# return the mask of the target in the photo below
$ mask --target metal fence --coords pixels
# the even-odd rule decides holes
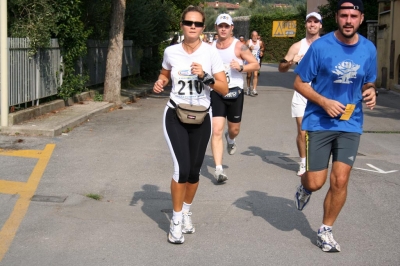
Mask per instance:
[[[8,38],[8,48],[9,52],[8,56],[9,76],[8,82],[9,94],[9,106],[13,106],[32,102],[32,105],[38,105],[40,99],[51,96],[56,95],[58,87],[62,84],[62,61],[61,48],[59,47],[57,39],[52,39],[49,48],[39,49],[35,55],[30,56],[29,51],[29,40],[25,38]],[[103,83],[105,76],[106,60],[108,49],[108,41],[102,41],[88,40],[88,54],[78,62],[76,70],[77,74],[82,74],[89,75],[89,80],[85,86],[90,86]],[[124,41],[123,59],[122,68],[122,77],[130,76],[139,73],[140,63],[139,49],[133,49],[133,41]]]
[[[86,86],[90,86],[99,84],[104,83],[106,67],[106,63],[109,41],[89,40],[87,48],[88,48],[87,56],[84,57],[80,63],[80,74],[85,74],[85,68],[89,76],[89,80]],[[124,43],[121,72],[121,78],[137,74],[140,70],[140,66],[138,50],[133,48],[133,41],[125,40]]]
[[[29,40],[24,38],[8,38],[9,56],[8,60],[9,70],[9,105],[11,106],[28,102],[33,102],[42,98],[57,94],[57,89],[62,79],[62,73],[60,70],[62,60],[58,43],[56,39],[51,40],[49,48],[43,49],[39,49],[37,53],[33,56],[29,56]]]

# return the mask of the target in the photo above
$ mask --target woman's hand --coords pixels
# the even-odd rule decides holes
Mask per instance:
[[[194,75],[198,75],[198,76],[201,80],[204,76],[204,72],[202,68],[202,65],[198,63],[193,62],[191,65],[191,73]]]

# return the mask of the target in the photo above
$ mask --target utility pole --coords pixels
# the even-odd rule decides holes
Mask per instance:
[[[6,127],[8,126],[8,113],[9,109],[8,94],[8,63],[7,30],[7,0],[0,0],[0,78],[1,100],[1,126]]]

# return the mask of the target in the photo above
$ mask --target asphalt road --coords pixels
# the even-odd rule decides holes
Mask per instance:
[[[327,254],[316,247],[316,231],[322,221],[322,203],[329,184],[313,195],[307,208],[302,212],[295,210],[293,198],[299,179],[296,175],[298,158],[295,142],[295,122],[290,116],[290,103],[293,92],[294,72],[278,73],[276,65],[263,65],[260,78],[257,97],[246,96],[241,133],[237,139],[238,151],[234,156],[224,153],[224,164],[229,180],[224,185],[218,185],[213,176],[214,166],[210,146],[207,151],[201,173],[200,186],[192,207],[196,233],[187,236],[184,245],[174,245],[167,242],[171,204],[169,187],[173,169],[172,160],[162,133],[162,115],[167,98],[146,97],[122,109],[97,115],[65,135],[53,138],[13,136],[0,136],[0,197],[0,265],[58,266],[67,265],[259,265],[400,265],[400,232],[395,228],[400,218],[399,198],[400,114],[399,107],[400,95],[390,92],[382,93],[377,100],[382,99],[375,111],[366,111],[364,128],[368,133],[362,135],[358,156],[351,175],[346,204],[334,226],[334,235],[343,250],[339,253]],[[88,194],[101,195],[101,200],[89,199]]]

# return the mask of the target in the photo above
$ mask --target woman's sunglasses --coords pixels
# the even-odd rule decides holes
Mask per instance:
[[[204,23],[202,22],[193,21],[183,20],[182,23],[182,25],[190,27],[194,24],[196,28],[204,27]]]

